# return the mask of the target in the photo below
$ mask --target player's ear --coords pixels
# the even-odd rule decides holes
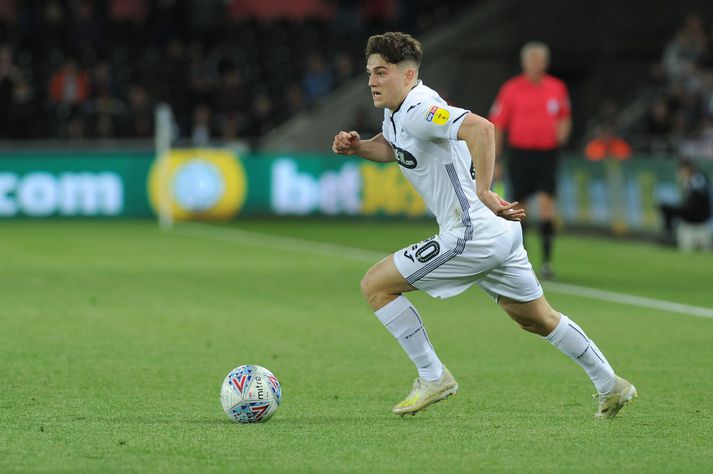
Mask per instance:
[[[416,75],[416,71],[413,67],[408,67],[405,72],[404,79],[406,84],[407,84],[411,83],[414,79]]]

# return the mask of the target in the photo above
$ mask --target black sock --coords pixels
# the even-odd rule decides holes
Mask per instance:
[[[540,226],[540,230],[542,238],[543,250],[543,261],[547,263],[551,261],[552,245],[554,234],[554,226],[552,220],[541,222]]]

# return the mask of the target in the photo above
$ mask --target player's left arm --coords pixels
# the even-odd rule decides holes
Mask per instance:
[[[491,190],[495,161],[495,142],[494,125],[486,119],[468,111],[457,133],[457,139],[465,141],[474,164],[477,196],[487,207],[497,215],[507,220],[519,221],[525,217],[525,211],[521,208],[516,208],[518,202],[511,203],[504,200],[497,194]]]

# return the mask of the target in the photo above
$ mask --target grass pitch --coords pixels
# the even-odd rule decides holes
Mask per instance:
[[[636,383],[641,396],[616,419],[604,422],[593,419],[592,385],[576,365],[538,337],[521,331],[478,288],[443,302],[418,293],[408,296],[420,309],[435,347],[461,385],[460,394],[416,416],[401,419],[390,413],[391,406],[408,392],[416,372],[398,345],[371,313],[359,294],[359,280],[374,258],[436,233],[429,223],[270,221],[240,221],[229,227],[191,227],[162,234],[152,222],[3,222],[0,234],[0,472],[31,471],[103,472],[122,471],[173,472],[464,472],[468,471],[551,472],[704,472],[713,464],[711,393],[713,389],[713,319],[547,292],[553,305],[576,320],[598,344],[618,372]],[[556,243],[556,268],[560,282],[713,308],[713,255],[684,255],[647,244],[564,236]],[[221,412],[218,388],[229,370],[243,363],[263,364],[275,373],[283,385],[283,406],[267,424],[237,425]],[[364,249],[360,251],[267,237],[264,233]],[[535,244],[532,261],[539,262]]]

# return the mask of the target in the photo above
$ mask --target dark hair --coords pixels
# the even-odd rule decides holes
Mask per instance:
[[[410,35],[399,32],[388,32],[383,34],[371,36],[368,41],[365,54],[367,60],[373,54],[378,54],[389,63],[396,64],[406,60],[413,60],[419,66],[421,62],[423,55],[421,43]]]

